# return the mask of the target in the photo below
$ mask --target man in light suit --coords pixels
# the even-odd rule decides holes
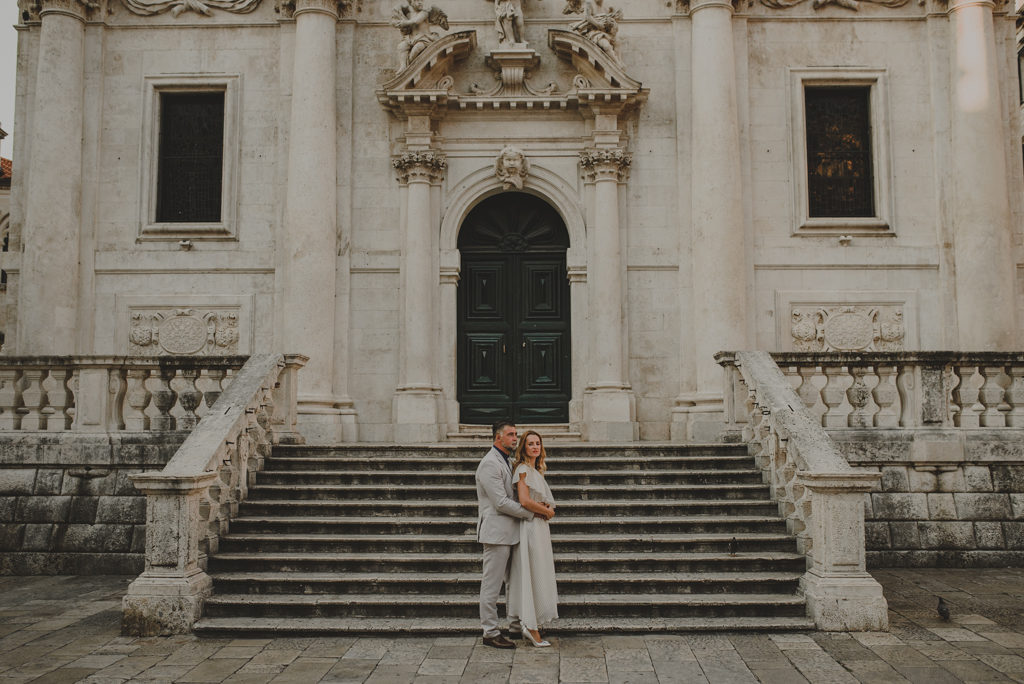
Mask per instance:
[[[498,620],[497,603],[502,584],[507,581],[512,547],[520,542],[519,519],[532,519],[533,515],[517,502],[512,477],[512,456],[517,440],[516,426],[509,421],[499,421],[492,426],[493,446],[482,459],[476,471],[476,484],[479,510],[477,532],[478,541],[483,544],[483,556],[480,598],[480,612],[484,644],[498,648],[515,648],[514,644],[500,633]],[[518,616],[509,616],[513,623],[518,622]],[[513,624],[513,632],[518,634],[518,628]]]

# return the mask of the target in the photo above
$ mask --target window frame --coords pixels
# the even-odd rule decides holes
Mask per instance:
[[[847,235],[858,236],[878,236],[895,235],[892,227],[893,205],[889,104],[886,69],[859,67],[789,68],[791,161],[793,170],[794,216],[793,236]],[[868,87],[874,203],[874,215],[867,217],[811,217],[809,204],[806,113],[805,91],[809,87]]]
[[[206,240],[237,241],[238,180],[240,164],[240,129],[239,120],[240,76],[236,74],[171,74],[144,77],[144,103],[140,169],[140,226],[137,241]],[[220,222],[160,222],[156,220],[159,166],[159,149],[161,118],[161,95],[165,93],[192,93],[197,92],[222,92],[224,96],[224,123],[222,160]]]

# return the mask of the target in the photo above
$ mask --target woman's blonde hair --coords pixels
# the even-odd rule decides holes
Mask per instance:
[[[529,436],[535,435],[540,442],[541,449],[534,466],[537,471],[542,474],[546,471],[546,451],[543,443],[543,439],[539,433],[533,430],[528,430],[521,435],[515,451],[515,456],[512,468],[514,472],[520,463],[526,463],[526,441]]]

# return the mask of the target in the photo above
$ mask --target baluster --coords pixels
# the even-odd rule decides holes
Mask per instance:
[[[980,417],[980,425],[986,427],[1005,427],[1006,423],[1005,413],[1011,408],[1003,401],[1004,389],[999,382],[1002,372],[1002,368],[997,366],[984,366],[979,369],[984,381],[979,389],[979,401],[985,408]]]
[[[208,388],[204,394],[204,398],[207,408],[212,408],[223,391],[224,383],[227,373],[226,369],[212,369],[207,372],[208,382]]]
[[[45,370],[39,369],[30,369],[24,371],[22,383],[23,389],[22,394],[23,406],[20,410],[23,414],[21,426],[21,430],[40,430],[45,428],[45,417],[42,413],[42,409],[46,404],[47,398],[45,390],[42,385]]]
[[[199,421],[195,411],[202,401],[203,393],[197,388],[196,383],[199,374],[199,370],[193,369],[184,369],[181,374],[185,382],[185,387],[179,392],[178,397],[183,413],[180,423],[179,428],[189,430],[193,429]]]
[[[801,379],[801,382],[795,391],[798,396],[807,408],[813,412],[817,406],[820,394],[820,390],[813,384],[813,378],[817,373],[817,366],[800,366],[797,371]]]
[[[150,419],[144,410],[149,406],[152,395],[146,386],[146,382],[150,375],[150,369],[131,369],[127,371],[128,389],[125,396],[124,422],[126,431],[147,431],[150,427]]]
[[[847,418],[847,426],[852,427],[869,427],[872,422],[871,410],[868,406],[871,393],[865,381],[865,376],[870,368],[862,366],[852,366],[849,371],[854,380],[846,391],[846,395],[852,409]]]
[[[1011,408],[1006,416],[1006,425],[1010,427],[1020,427],[1024,426],[1024,366],[1018,366],[1012,365],[1007,369],[1007,373],[1010,378],[1010,383],[1005,394],[1006,400]]]
[[[41,410],[46,416],[46,430],[52,432],[66,431],[70,425],[70,418],[67,412],[70,403],[70,394],[67,384],[69,372],[66,368],[50,369],[48,376],[43,384],[48,400],[48,406]]]
[[[154,404],[159,411],[159,415],[154,417],[151,422],[152,429],[156,431],[175,430],[175,419],[170,412],[177,402],[177,393],[171,386],[171,381],[175,378],[176,372],[173,368],[161,368],[159,376],[159,386],[152,394]]]
[[[913,365],[898,366],[898,371],[896,379],[896,385],[898,393],[900,410],[899,415],[899,425],[906,427],[917,427],[923,424],[923,416],[916,415],[918,403],[915,394],[920,395],[916,375],[917,371]]]
[[[822,418],[822,426],[828,428],[845,427],[847,423],[846,416],[840,414],[838,409],[846,395],[845,389],[841,385],[840,376],[846,376],[846,368],[839,366],[825,366],[823,370],[826,377],[826,383],[821,392],[821,397],[827,408]]]
[[[956,427],[971,428],[980,427],[980,415],[985,407],[978,401],[979,395],[979,389],[973,381],[977,366],[972,365],[954,366],[954,373],[959,379],[959,383],[956,389],[952,392],[954,403],[959,409],[954,419]]]
[[[16,430],[20,428],[20,415],[17,410],[21,407],[20,385],[17,369],[0,369],[0,430]]]
[[[879,409],[874,418],[874,425],[878,427],[898,427],[900,423],[900,411],[896,404],[900,397],[896,382],[898,368],[893,365],[879,365],[877,369],[878,383],[872,393],[873,398]]]

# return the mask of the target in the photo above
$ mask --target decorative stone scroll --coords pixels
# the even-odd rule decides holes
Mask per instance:
[[[515,189],[521,190],[530,170],[530,163],[522,151],[514,146],[508,145],[502,149],[495,161],[495,174],[502,183],[505,190]]]
[[[613,179],[621,182],[625,180],[632,160],[631,155],[621,148],[613,149],[589,149],[580,153],[581,166],[586,180],[590,182],[597,180]]]
[[[793,350],[800,351],[902,351],[907,332],[903,320],[903,308],[899,306],[865,306],[839,305],[827,307],[793,307],[791,314],[792,323],[791,330]]]
[[[185,12],[194,12],[206,16],[213,16],[212,10],[216,9],[232,13],[248,13],[254,11],[259,4],[261,0],[121,0],[123,5],[130,11],[138,15],[149,16],[166,12],[170,12],[172,16],[177,17]]]
[[[446,155],[430,150],[425,151],[407,152],[391,162],[396,170],[399,181],[404,184],[412,182],[424,182],[435,183],[440,181],[446,172],[448,163]]]
[[[129,332],[129,354],[146,356],[167,354],[172,355],[233,355],[238,353],[239,339],[238,312],[229,310],[202,311],[187,308],[170,310],[133,310],[131,314],[131,324]]]
[[[811,0],[813,9],[817,10],[828,5],[834,5],[855,11],[859,11],[860,4],[860,0]],[[806,2],[808,0],[761,0],[762,4],[773,9],[787,9]],[[863,0],[873,4],[877,4],[885,7],[896,8],[907,4],[910,0]]]

